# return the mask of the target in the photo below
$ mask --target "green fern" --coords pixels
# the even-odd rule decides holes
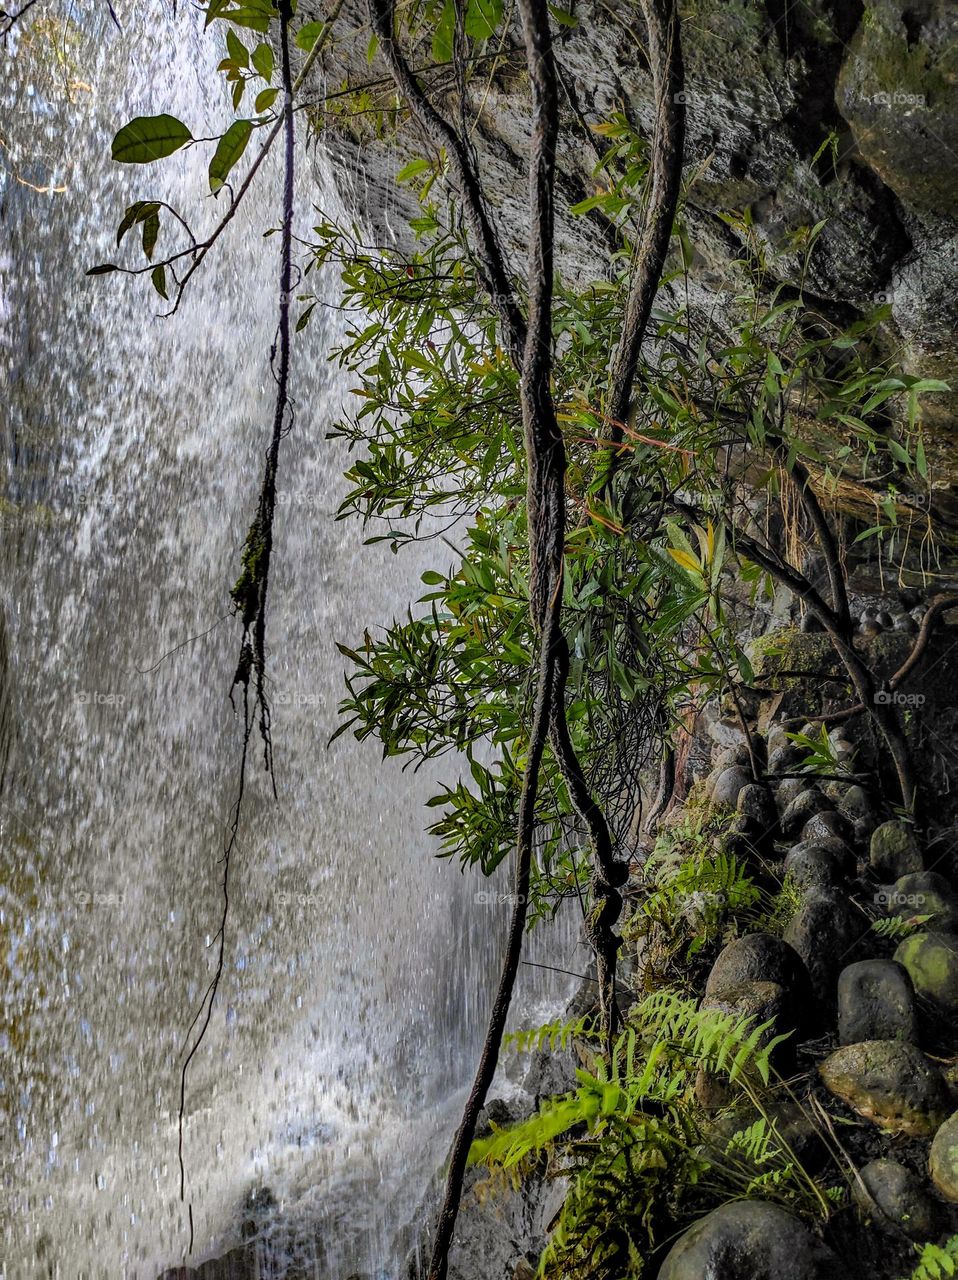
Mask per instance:
[[[473,1142],[469,1162],[504,1169],[513,1168],[533,1153],[543,1151],[581,1124],[591,1133],[602,1133],[612,1121],[628,1122],[649,1103],[669,1108],[690,1088],[698,1069],[724,1074],[733,1082],[752,1070],[767,1084],[771,1072],[770,1055],[786,1036],[768,1037],[772,1022],[756,1024],[754,1018],[741,1018],[716,1010],[704,1010],[673,992],[665,990],[647,996],[630,1016],[632,1024],[616,1038],[609,1064],[599,1058],[594,1075],[582,1069],[577,1070],[578,1089],[541,1103],[538,1113],[508,1129],[494,1129],[490,1136]],[[536,1032],[520,1033],[526,1042],[543,1043],[567,1029],[548,1026]]]
[[[577,1020],[565,1023],[558,1021],[536,1028],[518,1031],[505,1035],[503,1043],[505,1049],[514,1049],[521,1054],[548,1049],[552,1053],[567,1049],[574,1039],[590,1039],[597,1040],[601,1038],[593,1017],[588,1015]]]
[[[958,1275],[958,1236],[952,1236],[942,1247],[932,1243],[927,1243],[922,1247],[918,1265],[907,1280],[941,1280]]]
[[[871,922],[871,930],[883,939],[891,941],[898,941],[921,929],[931,917],[926,915],[918,915],[906,918],[899,915],[877,919]]]

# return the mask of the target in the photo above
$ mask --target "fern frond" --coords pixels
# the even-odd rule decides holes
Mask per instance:
[[[587,1015],[575,1021],[565,1023],[557,1021],[535,1028],[508,1033],[504,1038],[503,1045],[504,1049],[514,1049],[520,1053],[548,1050],[553,1053],[567,1048],[575,1038],[601,1040],[600,1034],[591,1015]]]
[[[912,1273],[908,1280],[940,1280],[958,1275],[958,1236],[952,1236],[943,1247],[932,1243],[925,1244],[922,1248],[917,1268]]]
[[[871,922],[871,930],[882,938],[893,941],[898,941],[921,929],[931,917],[924,915],[918,915],[906,918],[899,915],[877,919]]]

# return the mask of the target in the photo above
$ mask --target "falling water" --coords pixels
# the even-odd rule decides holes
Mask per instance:
[[[275,326],[276,240],[260,238],[277,220],[277,169],[266,167],[250,201],[199,274],[175,317],[162,319],[145,279],[85,277],[88,265],[117,257],[113,229],[130,200],[164,194],[206,228],[219,212],[206,187],[207,149],[196,147],[148,169],[111,163],[108,143],[118,124],[138,114],[175,113],[200,136],[218,133],[231,116],[216,70],[222,32],[204,34],[190,6],[115,5],[123,31],[116,31],[103,4],[49,6],[8,48],[0,198],[0,350],[7,371],[3,430],[8,462],[2,517],[0,796],[2,954],[3,1276],[150,1277],[183,1259],[189,1231],[175,1164],[179,1071],[184,1033],[209,979],[220,907],[218,861],[236,788],[240,729],[227,697],[237,653],[237,625],[223,616],[258,487],[274,392],[267,357]],[[323,436],[344,402],[346,387],[324,358],[339,334],[337,311],[319,307],[294,346],[295,429],[284,446],[269,628],[278,803],[257,767],[234,861],[224,980],[208,1036],[193,1068],[187,1100],[187,1186],[196,1230],[195,1262],[237,1243],[245,1197],[268,1184],[292,1238],[329,1280],[396,1274],[394,1240],[440,1160],[477,1051],[507,909],[476,905],[477,880],[435,859],[422,808],[431,780],[379,761],[374,747],[343,738],[328,750],[343,669],[334,645],[405,609],[426,563],[361,546],[361,529],[331,518],[342,493],[342,455]],[[334,212],[346,202],[319,156],[299,185],[298,231],[308,231],[312,202]],[[526,986],[529,999],[549,996],[546,979]]]

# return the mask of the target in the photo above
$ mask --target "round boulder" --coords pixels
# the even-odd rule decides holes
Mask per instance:
[[[891,915],[898,915],[908,918],[919,916],[928,918],[924,921],[926,930],[945,933],[958,932],[958,896],[944,877],[932,871],[923,871],[902,876],[890,892],[886,910]]]
[[[929,931],[915,934],[900,943],[894,957],[908,972],[918,996],[924,998],[939,1012],[951,1018],[958,1012],[958,934]]]
[[[914,1041],[918,1035],[913,985],[904,967],[893,960],[871,959],[851,964],[843,969],[838,980],[838,1029],[840,1044],[846,1045],[872,1040],[891,1040]]]
[[[731,808],[735,808],[740,791],[753,782],[752,776],[746,769],[739,765],[732,765],[718,773],[710,791],[710,798],[713,805]]]
[[[838,800],[838,810],[857,828],[867,828],[869,837],[874,830],[877,824],[874,805],[865,790],[859,784],[853,784],[847,788]]]
[[[813,788],[806,788],[791,801],[782,815],[780,825],[783,836],[787,839],[796,838],[810,818],[830,807],[830,803],[820,790]]]
[[[793,849],[785,858],[784,867],[785,872],[799,889],[826,888],[838,886],[844,879],[840,862],[826,850],[813,844],[804,844]]]
[[[838,838],[844,841],[848,841],[854,838],[854,830],[852,824],[836,810],[828,809],[813,815],[802,827],[801,835],[802,841],[811,841],[832,838]]]
[[[670,1250],[659,1272],[659,1280],[770,1280],[845,1280],[845,1271],[834,1254],[800,1220],[779,1207],[767,1202],[738,1201],[721,1206],[693,1225]]]
[[[792,946],[804,963],[810,975],[814,996],[821,1011],[833,1011],[836,999],[835,984],[842,966],[851,958],[867,929],[867,920],[851,906],[846,893],[834,888],[809,889],[802,906],[786,927],[783,939]]]
[[[726,945],[715,961],[706,983],[705,995],[709,996],[751,982],[773,982],[785,989],[801,992],[808,990],[808,976],[804,965],[792,947],[772,934],[754,933],[734,940]]]
[[[915,1241],[922,1242],[936,1237],[941,1231],[941,1206],[930,1193],[928,1187],[917,1175],[895,1160],[880,1158],[867,1163],[859,1172],[860,1181],[853,1182],[853,1195],[863,1213],[883,1224],[888,1224]]]
[[[747,981],[735,986],[726,986],[703,997],[700,1008],[720,1011],[738,1018],[752,1018],[754,1026],[770,1023],[760,1042],[763,1047],[778,1035],[793,1031],[795,1022],[794,1005],[791,995],[779,983],[764,981]],[[780,1069],[794,1062],[794,1047],[790,1040],[776,1046],[771,1059]]]
[[[895,819],[881,824],[872,832],[870,844],[870,862],[874,874],[884,882],[897,881],[900,877],[923,870],[923,859],[911,827]]]
[[[766,786],[752,782],[743,787],[737,797],[737,808],[739,813],[753,819],[765,833],[772,833],[777,827],[778,816],[774,801]]]
[[[789,805],[808,787],[805,779],[797,777],[790,777],[780,781],[775,790],[775,797],[777,809],[780,814],[785,812]]]
[[[797,745],[789,740],[769,751],[768,760],[768,772],[772,774],[787,772],[795,767],[803,759],[803,752]]]
[[[884,1130],[919,1137],[930,1137],[943,1122],[950,1110],[950,1095],[943,1076],[914,1045],[897,1041],[873,1040],[841,1047],[828,1056],[819,1066],[820,1075],[826,1087],[855,1111]]]
[[[958,1202],[958,1113],[955,1113],[939,1127],[932,1143],[929,1158],[929,1168],[932,1179],[938,1189],[949,1201]]]

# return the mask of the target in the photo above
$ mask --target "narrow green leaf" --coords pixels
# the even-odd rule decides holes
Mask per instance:
[[[209,167],[209,179],[211,192],[216,192],[222,187],[230,171],[244,153],[253,129],[252,123],[248,120],[237,120],[228,128],[219,141]]]
[[[166,278],[165,267],[161,264],[154,268],[151,274],[151,281],[154,288],[161,297],[165,300],[169,300],[166,285]]]
[[[561,9],[557,6],[549,4],[548,8],[551,15],[560,25],[571,28],[577,28],[579,25],[579,20],[571,13]]]
[[[144,253],[148,260],[152,259],[160,228],[160,219],[158,210],[153,210],[142,220],[142,242]]]
[[[116,264],[108,263],[103,263],[88,269],[85,274],[88,276],[95,276],[109,273],[121,270]]]
[[[192,141],[193,137],[188,127],[172,115],[163,114],[153,117],[137,117],[121,128],[114,137],[112,145],[112,156],[118,163],[149,163],[168,156]]]

